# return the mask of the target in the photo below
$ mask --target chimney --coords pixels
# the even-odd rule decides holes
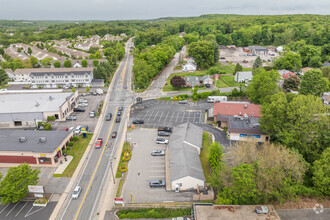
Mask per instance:
[[[247,108],[247,104],[245,104],[244,106],[245,110]]]

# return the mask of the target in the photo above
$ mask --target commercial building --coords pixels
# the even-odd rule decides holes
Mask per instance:
[[[167,155],[169,158],[169,166],[167,176],[170,181],[170,189],[175,191],[184,190],[188,190],[195,189],[199,187],[204,187],[205,178],[204,174],[200,160],[199,155],[202,148],[202,143],[203,129],[191,123],[186,123],[178,126],[173,129],[173,133],[170,138],[169,143],[170,143],[167,151]]]
[[[60,120],[64,120],[67,115],[72,111],[76,104],[78,99],[78,93],[77,91],[74,93],[55,93],[47,94],[43,93],[21,94],[8,94],[0,95],[0,128],[19,128],[36,127],[38,121],[43,121],[49,116],[55,116],[56,119]]]
[[[29,84],[33,87],[57,88],[58,86],[71,85],[76,87],[80,85],[81,87],[91,86],[93,78],[93,68],[40,68],[38,69],[17,69],[13,72],[7,69],[6,71],[8,75],[14,82],[24,84]]]
[[[0,163],[20,164],[21,163],[37,164],[57,166],[59,164],[58,159],[63,155],[63,151],[66,149],[67,145],[71,140],[73,135],[73,131],[46,131],[24,130],[1,130],[0,135]]]

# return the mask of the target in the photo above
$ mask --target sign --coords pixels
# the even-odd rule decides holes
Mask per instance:
[[[240,134],[240,137],[251,138],[260,138],[261,136],[260,135],[246,134]]]
[[[60,150],[60,148],[57,148],[56,152],[59,152]]]
[[[29,192],[32,193],[44,193],[44,187],[43,186],[29,185],[28,186]]]
[[[231,135],[230,138],[230,140],[237,140],[238,141],[240,136],[235,136]]]
[[[40,154],[40,157],[46,157],[46,155],[44,154]]]
[[[38,198],[43,198],[44,197],[43,194],[41,194],[35,193],[34,196]]]
[[[123,204],[123,198],[114,198],[114,203],[117,204]]]

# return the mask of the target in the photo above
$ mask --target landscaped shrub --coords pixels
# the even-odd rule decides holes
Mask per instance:
[[[139,218],[168,218],[179,217],[190,216],[191,212],[191,208],[180,209],[160,208],[148,208],[144,209],[133,209],[135,210],[129,209],[121,210],[117,212],[118,217],[121,219],[126,218],[130,219]]]
[[[50,123],[46,123],[45,127],[43,128],[46,130],[51,130],[51,124]]]
[[[69,146],[71,147],[75,144],[73,142],[69,142],[68,145]]]
[[[47,121],[55,121],[56,119],[55,115],[51,115],[53,116],[48,116],[47,119]]]
[[[66,147],[66,150],[67,152],[70,151],[71,148],[69,147],[70,146]]]
[[[123,166],[119,168],[119,171],[122,172],[126,172],[128,168],[125,166]]]
[[[71,139],[75,142],[79,139],[77,138],[79,137],[75,136]]]

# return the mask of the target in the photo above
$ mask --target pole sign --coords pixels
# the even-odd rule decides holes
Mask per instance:
[[[123,205],[123,198],[114,198],[114,202],[115,204],[119,204]]]
[[[41,194],[39,193],[44,193],[44,188],[43,186],[29,185],[28,184],[28,189],[30,193],[36,193]]]

